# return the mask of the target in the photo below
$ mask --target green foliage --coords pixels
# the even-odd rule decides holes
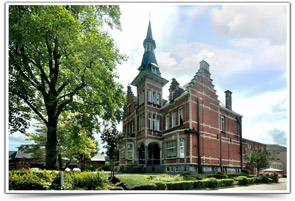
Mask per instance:
[[[150,180],[141,175],[131,175],[133,176],[127,175],[116,175],[118,176],[114,176],[120,181],[120,186],[127,190],[155,190],[157,185]]]
[[[90,128],[98,131],[100,127],[102,118],[104,124],[120,122],[122,114],[122,108],[125,102],[123,86],[115,81],[118,77],[115,66],[128,58],[120,53],[109,33],[105,28],[105,25],[116,28],[120,28],[120,6],[110,5],[105,6],[81,5],[9,5],[9,11],[9,108],[9,123],[10,131],[14,132],[19,131],[23,132],[28,126],[33,114],[37,115],[47,126],[46,166],[52,169],[56,168],[57,150],[56,130],[60,115],[66,111],[75,114],[79,113],[79,125],[84,128]]]
[[[245,173],[239,173],[237,174],[225,174],[229,177],[227,178],[231,178],[229,179],[240,176],[247,176],[245,177],[249,176]]]
[[[234,180],[232,179],[222,179],[218,180],[218,186],[222,186],[220,187],[227,186],[231,186],[234,182]]]
[[[239,182],[237,183],[240,185],[247,185],[248,183],[248,178],[245,176],[237,176],[239,177],[235,177],[234,180]]]
[[[257,174],[258,176],[259,172],[260,169],[269,167],[271,162],[272,158],[266,149],[263,149],[261,148],[257,150],[252,150],[249,152],[245,154],[245,158],[247,161],[247,165],[251,166],[249,167],[257,168]]]
[[[199,174],[185,173],[180,176],[182,176],[184,180],[201,180],[202,178]]]
[[[120,154],[119,146],[123,138],[123,136],[121,132],[120,132],[115,128],[110,129],[108,128],[109,129],[104,129],[103,134],[102,132],[101,137],[102,143],[105,143],[104,148],[108,149],[107,150],[107,155],[112,159],[118,160],[119,158],[119,152]]]
[[[166,186],[167,186],[167,190],[192,190],[193,188],[194,181],[177,181],[173,182],[165,182]]]
[[[107,188],[108,180],[108,176],[106,173],[102,172],[68,172],[70,173],[65,173],[65,180],[70,183],[70,188],[75,190],[79,189],[90,190],[106,190]]]
[[[242,173],[244,173],[248,175],[251,173],[250,170],[246,169],[242,169]]]
[[[217,179],[226,179],[229,177],[227,175],[222,172],[218,172],[214,174],[209,174],[208,173],[207,178],[213,177]]]
[[[156,184],[156,190],[166,190],[167,188],[166,184],[164,183],[166,182],[158,181],[151,181]]]
[[[57,181],[59,180],[59,173],[56,171],[50,171],[42,170],[38,171],[24,170],[17,170],[13,171],[9,171],[9,189],[12,190],[44,190],[55,189],[59,189],[59,185]]]
[[[164,174],[162,175],[151,175],[150,178],[151,180],[156,181],[171,182],[176,181],[180,181],[184,180],[182,176],[178,174],[176,175],[170,175]]]

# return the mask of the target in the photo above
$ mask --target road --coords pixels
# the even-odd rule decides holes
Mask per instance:
[[[235,186],[231,188],[226,188],[218,189],[218,191],[267,191],[265,190],[274,191],[286,191],[287,189],[287,179],[285,178],[280,178],[279,181],[279,183],[261,184],[254,184],[247,186]]]

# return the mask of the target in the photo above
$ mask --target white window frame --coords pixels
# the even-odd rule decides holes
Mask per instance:
[[[169,129],[169,122],[170,124],[169,119],[169,113],[167,113],[165,117],[166,126],[165,124],[166,131],[167,130]]]
[[[225,132],[225,120],[224,116],[221,116],[221,132]]]
[[[179,155],[180,153],[179,157],[181,158],[184,158],[185,148],[185,139],[184,138],[180,138],[179,141]]]
[[[176,110],[175,110],[173,111],[172,112],[172,128],[176,127]]]
[[[156,122],[156,130],[159,131],[160,131],[160,115],[156,115],[156,119],[157,117]]]
[[[248,149],[251,150],[252,149],[252,145],[250,144],[248,144]]]
[[[152,90],[148,90],[148,102],[151,103],[152,103]]]
[[[127,149],[126,147],[127,151],[127,158],[128,160],[132,160],[133,158],[133,144],[129,143],[127,145]]]
[[[153,130],[156,130],[156,116],[158,115],[154,114],[153,113],[152,119],[153,123],[153,127],[152,125]]]
[[[153,127],[152,124],[152,113],[149,113],[149,128],[151,131]]]
[[[177,153],[176,144],[177,144],[176,140],[168,140],[170,141],[166,141],[165,146],[166,159],[167,158],[171,158],[176,157]]]
[[[160,105],[160,94],[158,93],[156,93],[156,104],[159,105]]]
[[[184,122],[183,119],[183,107],[180,107],[178,110],[178,125],[182,125],[180,123],[180,118],[182,118],[182,122]]]
[[[156,104],[156,91],[153,91],[153,98],[152,96],[153,100],[153,104]]]

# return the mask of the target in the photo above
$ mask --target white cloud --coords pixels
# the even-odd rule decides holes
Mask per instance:
[[[232,36],[250,37],[261,38],[266,38],[271,40],[275,42],[286,42],[287,10],[287,5],[283,5],[281,4],[277,5],[271,4],[272,5],[262,4],[255,5],[224,5],[221,9],[217,8],[212,8],[210,15],[211,22],[213,26],[217,33]]]

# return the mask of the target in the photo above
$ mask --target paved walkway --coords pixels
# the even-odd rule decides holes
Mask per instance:
[[[279,183],[261,184],[254,184],[247,186],[237,186],[230,188],[226,188],[218,189],[218,191],[253,191],[266,191],[264,190],[276,191],[287,190],[287,179],[285,178],[280,178],[279,181]]]

